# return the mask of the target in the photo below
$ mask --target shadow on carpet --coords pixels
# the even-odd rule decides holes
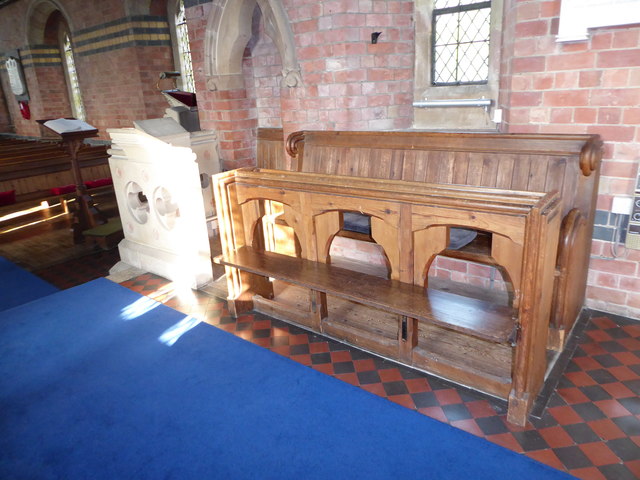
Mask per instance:
[[[0,324],[0,426],[0,478],[185,479],[361,479],[420,478],[443,479],[565,479],[568,475],[301,365],[171,309],[103,278],[6,311],[11,321]]]
[[[0,257],[0,278],[2,282],[0,289],[0,311],[6,310],[54,293],[58,291],[57,288],[24,269],[14,264],[5,258]]]

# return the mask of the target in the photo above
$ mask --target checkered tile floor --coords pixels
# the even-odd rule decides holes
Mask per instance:
[[[246,314],[236,319],[228,315],[225,301],[199,292],[178,290],[168,281],[151,274],[145,274],[121,284],[135,291],[153,298],[186,314],[190,314],[263,347],[370,392],[528,456],[583,479],[600,479],[623,480],[640,478],[640,322],[594,312],[577,341],[575,351],[550,394],[547,406],[539,419],[533,418],[525,428],[517,428],[506,423],[506,404],[379,358],[260,314]],[[86,260],[68,266],[74,271],[66,275],[60,265],[55,272],[39,272],[44,278],[66,289],[72,276],[77,281],[79,269],[91,267]]]

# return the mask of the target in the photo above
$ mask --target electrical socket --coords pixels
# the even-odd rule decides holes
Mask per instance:
[[[627,215],[631,212],[633,204],[633,197],[627,196],[614,196],[612,204],[611,212],[615,214],[620,214]]]

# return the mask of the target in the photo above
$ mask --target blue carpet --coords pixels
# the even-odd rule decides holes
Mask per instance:
[[[26,303],[41,297],[49,295],[58,291],[57,288],[27,271],[9,261],[5,257],[0,257],[0,277],[2,284],[0,291],[0,311]]]
[[[180,313],[103,279],[85,284],[4,312],[9,320],[0,324],[0,478],[7,479],[376,479],[409,478],[452,479],[563,479],[572,477],[513,452],[399,406],[261,348],[207,324],[196,324]]]

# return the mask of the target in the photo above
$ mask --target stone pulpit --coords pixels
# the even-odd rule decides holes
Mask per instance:
[[[118,245],[121,261],[129,265],[187,285],[195,289],[212,281],[209,235],[214,218],[209,181],[210,175],[218,170],[215,149],[215,142],[202,142],[207,132],[189,133],[170,117],[135,122],[135,128],[108,129],[112,142],[109,161],[125,239]],[[198,160],[200,154],[204,157],[201,165]]]

